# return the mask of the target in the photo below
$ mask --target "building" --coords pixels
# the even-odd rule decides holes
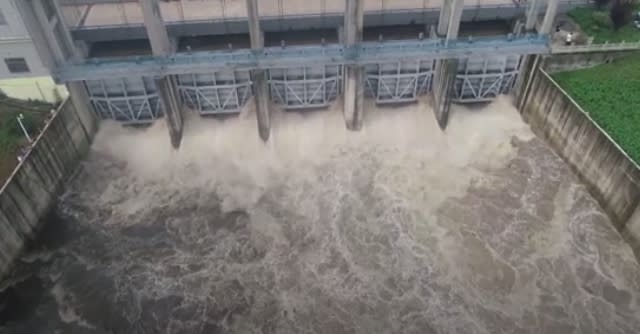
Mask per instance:
[[[61,98],[65,94],[64,90],[59,90],[50,76],[48,69],[41,60],[31,37],[14,2],[19,0],[0,0],[0,89],[3,93],[16,98],[39,99],[53,102]]]

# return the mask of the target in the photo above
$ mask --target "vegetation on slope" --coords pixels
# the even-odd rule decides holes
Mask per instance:
[[[22,121],[25,127],[31,136],[35,137],[39,131],[47,116],[53,106],[47,103],[36,101],[26,101],[13,99],[0,94],[0,185],[12,172],[18,162],[17,157],[20,149],[28,144],[28,143],[17,121],[18,114],[23,114],[24,118]]]
[[[583,108],[636,162],[640,163],[640,53],[611,63],[587,69],[557,73],[553,77]]]
[[[571,10],[568,14],[580,27],[584,33],[594,38],[594,43],[603,43],[607,41],[611,43],[619,42],[623,41],[630,42],[640,41],[640,30],[635,26],[633,22],[629,22],[617,30],[615,30],[610,17],[609,9],[605,7],[602,10],[595,7],[581,7]],[[636,7],[636,11],[640,9]]]

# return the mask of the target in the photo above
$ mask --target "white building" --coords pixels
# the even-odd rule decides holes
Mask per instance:
[[[65,90],[57,87],[49,75],[48,70],[43,63],[15,5],[14,1],[22,0],[0,0],[0,91],[7,95],[17,98],[47,100],[53,102],[66,94]]]
[[[0,0],[0,79],[29,77],[38,76],[44,76],[48,75],[47,69],[43,65],[21,17],[18,12],[13,0]]]

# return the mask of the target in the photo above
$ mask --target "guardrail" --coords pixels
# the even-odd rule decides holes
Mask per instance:
[[[634,42],[630,43],[624,42],[619,43],[606,43],[600,44],[578,45],[573,45],[569,46],[563,45],[551,45],[551,53],[554,54],[582,53],[594,52],[609,51],[625,51],[640,50],[640,42]]]
[[[160,57],[150,56],[114,58],[96,58],[77,63],[69,63],[60,67],[51,74],[59,82],[116,78],[136,75],[149,77],[215,71],[219,69],[264,69],[315,64],[331,65],[336,64],[366,64],[421,59],[439,59],[464,58],[472,56],[486,56],[494,54],[540,54],[549,52],[547,36],[527,35],[519,38],[503,37],[490,37],[449,41],[442,39],[431,39],[408,41],[366,42],[352,47],[345,47],[339,44],[331,44],[314,46],[270,47],[259,50],[250,49],[183,53]]]

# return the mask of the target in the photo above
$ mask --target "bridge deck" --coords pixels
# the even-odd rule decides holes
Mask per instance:
[[[365,42],[353,48],[347,48],[337,44],[330,44],[322,46],[268,47],[261,51],[243,50],[181,53],[164,57],[132,57],[105,59],[92,59],[76,64],[69,64],[53,71],[54,78],[60,82],[121,77],[134,75],[145,76],[159,76],[177,74],[198,73],[202,71],[212,71],[218,69],[244,69],[284,67],[309,64],[371,64],[384,62],[423,59],[461,58],[489,56],[497,54],[506,55],[537,54],[549,52],[548,38],[532,35],[519,38],[480,38],[472,40],[465,39],[450,41],[446,44],[444,40],[436,39],[431,40],[397,41],[380,43],[376,42]]]
[[[123,25],[143,25],[143,17],[139,4],[135,2],[124,2],[122,3],[105,3],[89,5],[64,5],[63,10],[67,23],[71,27],[93,27]],[[203,1],[182,1],[160,2],[160,9],[165,22],[200,21],[245,19],[247,15],[246,0],[205,0]],[[293,0],[262,0],[258,3],[261,17],[306,16],[338,15],[344,12],[345,0],[317,0],[313,1]],[[384,12],[426,10],[436,10],[441,7],[442,0],[365,0],[365,12]],[[525,1],[511,0],[465,0],[465,6],[469,8],[490,7],[512,7],[525,6]],[[562,3],[587,3],[587,0],[561,0]]]

